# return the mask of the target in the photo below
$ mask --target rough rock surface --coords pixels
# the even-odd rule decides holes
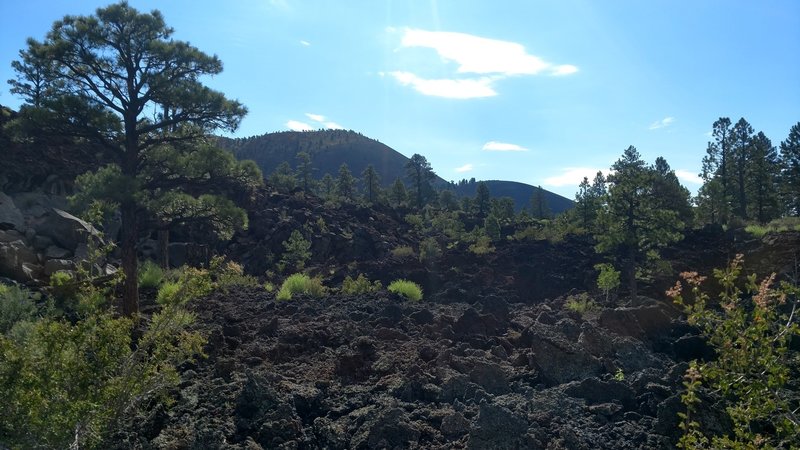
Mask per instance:
[[[416,448],[453,449],[579,448],[636,449],[670,448],[677,430],[672,413],[681,410],[675,399],[685,364],[675,360],[668,347],[657,353],[648,341],[602,328],[595,319],[585,320],[540,304],[511,303],[498,312],[481,303],[409,303],[392,296],[330,296],[322,299],[302,298],[276,303],[272,295],[256,289],[239,289],[195,302],[199,327],[208,334],[207,358],[183,369],[183,380],[174,409],[150,419],[140,418],[114,438],[117,448],[320,448],[341,449]],[[552,324],[537,320],[545,311],[555,320]],[[613,380],[618,368],[624,373],[624,381]]]

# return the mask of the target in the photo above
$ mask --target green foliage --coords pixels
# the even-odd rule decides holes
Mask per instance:
[[[164,273],[161,267],[152,260],[147,260],[140,266],[139,271],[138,283],[140,288],[156,288],[160,285],[164,278]]]
[[[613,265],[606,263],[602,263],[594,266],[595,269],[599,271],[597,281],[597,285],[604,293],[606,302],[608,303],[610,291],[617,289],[620,285],[620,272],[614,269]]]
[[[313,297],[322,297],[327,291],[319,278],[312,278],[305,274],[298,273],[289,276],[283,283],[279,291],[276,296],[276,300],[283,301],[291,299],[294,294],[302,294],[309,295]]]
[[[225,258],[220,256],[214,256],[211,261],[209,267],[211,274],[214,279],[216,287],[225,291],[234,286],[251,287],[259,286],[259,281],[253,276],[245,274],[242,266],[234,261],[225,260]]]
[[[411,183],[411,195],[417,209],[421,210],[434,194],[434,191],[431,185],[436,176],[430,164],[424,156],[415,153],[408,161],[406,165],[407,176]]]
[[[401,259],[414,257],[416,255],[412,247],[406,246],[400,246],[393,249],[391,253],[394,258]]]
[[[371,282],[364,274],[359,274],[355,280],[348,276],[344,279],[342,287],[342,293],[348,295],[356,295],[376,293],[382,289],[382,285],[380,281]]]
[[[751,224],[745,227],[745,231],[751,234],[755,237],[761,238],[762,237],[769,233],[777,233],[789,231],[800,231],[800,218],[788,217],[786,218],[776,219],[765,225]]]
[[[161,285],[157,293],[157,302],[163,306],[182,306],[194,299],[206,296],[212,291],[214,287],[212,282],[211,275],[208,270],[185,266],[172,273],[168,280],[164,281]]]
[[[617,368],[613,377],[615,381],[621,382],[625,380],[625,375],[622,369],[621,368]]]
[[[29,321],[35,318],[37,311],[37,306],[31,297],[30,292],[17,286],[11,286],[0,284],[0,335],[4,334],[10,331],[15,324],[24,321]]]
[[[306,262],[310,259],[312,255],[310,250],[311,246],[311,243],[305,239],[299,230],[293,230],[289,238],[282,244],[285,250],[280,261],[285,268],[290,268],[296,270],[302,270],[305,266]]]
[[[469,246],[469,251],[477,255],[484,255],[494,253],[496,249],[492,244],[492,240],[486,234],[482,233],[476,238],[474,243]]]
[[[540,219],[546,219],[551,217],[552,213],[548,205],[546,197],[544,191],[541,186],[537,186],[534,190],[531,200],[531,210],[533,218]]]
[[[406,214],[404,218],[405,222],[409,224],[416,232],[422,232],[425,224],[423,216],[419,214]]]
[[[339,169],[336,181],[336,192],[339,198],[346,201],[352,202],[355,198],[356,180],[346,163],[342,163]]]
[[[484,223],[484,227],[486,234],[490,239],[494,241],[498,241],[501,237],[501,230],[499,222],[497,217],[491,214],[485,218]]]
[[[412,301],[421,301],[423,297],[423,293],[421,287],[414,282],[402,279],[398,279],[391,282],[387,288],[391,292],[402,296]]]
[[[441,256],[442,252],[441,248],[438,242],[435,238],[431,237],[427,237],[420,242],[419,254],[419,258],[421,262],[429,262]]]
[[[78,289],[78,284],[76,279],[69,272],[59,271],[52,274],[49,281],[50,291],[58,306],[64,307],[64,306],[74,302],[77,297]]]
[[[685,300],[682,294],[683,286],[680,280],[668,293],[684,311],[690,324],[698,327],[716,353],[716,359],[704,362],[693,361],[686,373],[684,384],[686,391],[681,397],[687,411],[680,414],[683,433],[678,446],[685,449],[702,447],[743,449],[792,448],[800,447],[800,427],[796,415],[800,400],[788,384],[800,363],[796,350],[790,348],[790,341],[800,334],[795,315],[800,288],[784,282],[778,287],[774,287],[775,273],[757,284],[755,275],[742,277],[743,257],[738,255],[726,269],[714,269],[714,275],[722,289],[716,303],[700,288],[705,278],[694,272],[683,272],[681,277],[690,289],[690,297]],[[698,410],[713,408],[719,413],[727,415],[733,426],[732,434],[710,436],[697,415]]]
[[[591,312],[597,311],[599,308],[595,301],[589,297],[588,293],[583,292],[577,295],[571,295],[567,297],[564,307],[568,310],[578,313],[582,316]]]
[[[104,438],[121,427],[123,422],[144,413],[148,414],[166,402],[180,380],[176,368],[201,353],[204,340],[199,333],[188,330],[194,319],[193,315],[175,303],[162,308],[151,316],[138,322],[126,317],[121,317],[112,309],[105,307],[114,284],[107,286],[89,282],[75,284],[70,276],[53,276],[50,281],[57,286],[71,283],[74,287],[72,302],[78,304],[71,317],[47,315],[39,319],[29,315],[24,322],[18,322],[8,334],[0,336],[0,401],[3,405],[3,413],[0,417],[0,435],[10,448],[100,448]],[[12,303],[0,300],[0,306]],[[131,336],[139,336],[134,343]]]
[[[276,167],[276,168],[270,175],[268,179],[270,184],[277,190],[280,192],[289,192],[296,188],[297,184],[297,179],[289,163],[285,161]]]

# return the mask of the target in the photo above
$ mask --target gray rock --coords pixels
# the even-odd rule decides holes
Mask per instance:
[[[17,240],[10,242],[0,243],[0,276],[8,276],[15,279],[22,280],[29,280],[31,275],[39,261],[37,255],[30,247],[26,246],[24,240]],[[25,264],[29,265],[27,269],[22,266]]]
[[[63,259],[68,258],[72,256],[72,252],[68,250],[52,245],[47,247],[45,251],[45,259]]]
[[[525,447],[523,442],[528,428],[527,420],[508,409],[501,406],[492,405],[487,402],[482,402],[475,425],[470,432],[467,448],[471,450],[481,450],[516,449]]]
[[[0,191],[0,230],[9,230],[14,229],[22,231],[24,228],[24,219],[21,211],[17,207],[13,199],[4,193]]]
[[[0,243],[6,243],[25,239],[24,235],[20,232],[16,230],[0,230]]]
[[[32,238],[32,244],[35,249],[39,251],[43,251],[54,244],[52,240],[49,237],[37,235]]]
[[[99,236],[99,231],[90,224],[60,209],[53,208],[52,211],[44,215],[40,219],[34,226],[37,234],[43,235],[51,238],[60,247],[72,250],[76,248],[78,244],[87,242],[87,236],[92,235]]]
[[[44,274],[49,276],[56,272],[61,271],[72,271],[76,269],[76,265],[75,262],[69,259],[50,259],[45,262],[44,267]]]
[[[442,420],[440,430],[445,437],[455,437],[463,435],[469,431],[470,422],[459,412],[455,412],[445,416]]]

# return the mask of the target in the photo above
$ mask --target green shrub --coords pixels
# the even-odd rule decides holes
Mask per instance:
[[[598,305],[591,299],[587,293],[581,293],[577,295],[571,295],[567,297],[564,307],[569,310],[577,313],[582,316],[587,313],[595,311],[598,309]]]
[[[620,272],[614,269],[613,265],[606,263],[602,263],[594,266],[595,269],[599,271],[597,282],[597,286],[604,292],[606,301],[608,303],[610,291],[617,289],[620,285]]]
[[[473,253],[477,255],[483,255],[492,253],[496,250],[494,246],[491,245],[491,240],[489,236],[483,234],[478,236],[475,242],[469,246],[469,250]]]
[[[437,240],[432,237],[428,237],[420,242],[419,256],[420,262],[428,262],[437,258],[441,256],[442,252],[441,248]]]
[[[63,308],[68,305],[72,305],[67,308],[73,309],[77,300],[78,286],[77,280],[69,273],[64,271],[57,271],[50,276],[49,284],[50,286],[50,291],[58,306]]]
[[[0,284],[0,335],[7,333],[16,323],[33,319],[37,312],[37,308],[28,291],[17,286],[9,286]]]
[[[235,286],[255,287],[260,285],[257,278],[253,276],[245,274],[242,266],[234,261],[225,260],[224,257],[217,256],[211,259],[210,268],[211,272],[215,279],[217,288],[227,292],[228,288]]]
[[[183,283],[176,281],[167,281],[160,286],[157,293],[157,302],[162,305],[181,303]]]
[[[171,273],[169,279],[163,282],[160,287],[157,294],[157,302],[162,305],[184,305],[191,300],[208,295],[213,289],[213,285],[210,274],[208,270],[185,266]]]
[[[401,246],[393,249],[391,253],[394,258],[401,259],[407,258],[414,257],[415,253],[411,247],[407,246]]]
[[[285,269],[302,270],[306,263],[312,256],[310,251],[311,243],[303,237],[302,233],[298,230],[293,230],[289,238],[282,244],[285,250],[281,258],[280,263]]]
[[[305,294],[314,297],[320,297],[324,295],[326,290],[319,278],[312,278],[305,274],[298,273],[290,276],[284,281],[275,299],[281,301],[292,299],[290,298],[295,294]]]
[[[369,294],[377,292],[382,289],[382,285],[380,281],[371,282],[364,274],[359,274],[355,280],[348,276],[344,279],[342,287],[342,293],[348,295],[352,295]]]
[[[705,278],[694,272],[683,272],[681,277],[690,289],[691,296],[686,302],[682,295],[683,285],[680,280],[667,293],[684,310],[689,324],[699,328],[717,356],[711,361],[691,361],[684,378],[685,393],[680,397],[687,411],[679,414],[683,435],[677,445],[681,448],[712,448],[739,449],[762,448],[800,448],[800,422],[796,417],[799,400],[793,386],[798,362],[798,352],[789,345],[800,333],[796,313],[800,288],[785,282],[778,287],[773,286],[775,273],[758,284],[755,275],[742,277],[743,257],[738,255],[725,270],[715,269],[713,273],[721,288],[718,302],[710,302],[710,296],[700,289]],[[732,425],[732,433],[712,436],[697,411],[710,409],[727,417]]]
[[[391,292],[402,296],[413,301],[420,301],[423,297],[423,293],[421,287],[417,284],[411,281],[400,279],[391,282],[387,289]]]
[[[151,260],[148,260],[139,266],[138,283],[140,288],[156,288],[161,284],[164,279],[164,272],[160,266]]]

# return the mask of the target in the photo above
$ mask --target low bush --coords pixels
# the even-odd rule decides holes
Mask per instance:
[[[564,307],[569,310],[577,313],[582,316],[587,313],[598,310],[598,306],[594,300],[590,298],[587,293],[582,293],[577,295],[571,295],[567,297]]]
[[[140,288],[156,288],[164,281],[164,272],[160,266],[151,260],[147,260],[139,267],[138,282]]]
[[[390,283],[387,289],[391,292],[402,296],[413,301],[420,301],[423,297],[423,293],[421,287],[417,284],[411,281],[400,279]]]
[[[483,234],[478,236],[475,242],[469,246],[469,250],[476,255],[484,255],[489,254],[495,252],[495,247],[491,245],[491,238],[487,235]]]
[[[420,242],[419,256],[420,262],[428,262],[433,260],[441,256],[442,252],[441,248],[437,240],[432,237],[428,237]]]
[[[314,297],[320,297],[324,295],[326,290],[319,278],[312,278],[305,274],[298,273],[290,276],[284,281],[276,297],[276,300],[283,301],[291,299],[294,294],[305,294]]]
[[[233,286],[242,286],[253,287],[261,285],[255,276],[245,274],[242,266],[234,261],[227,261],[222,257],[213,257],[210,266],[210,270],[216,282],[216,287],[224,291]]]
[[[415,253],[411,247],[407,246],[402,246],[392,249],[391,253],[394,258],[400,259],[414,257]]]
[[[9,286],[0,284],[0,335],[7,333],[16,323],[33,319],[37,313],[37,308],[28,291],[17,286]]]
[[[359,274],[355,280],[348,276],[344,279],[342,287],[342,293],[348,295],[352,295],[369,294],[377,292],[382,289],[382,285],[380,281],[371,282],[364,274]]]
[[[167,280],[162,283],[157,294],[157,302],[162,305],[185,305],[188,301],[208,295],[214,288],[209,271],[207,270],[185,266],[171,273]]]

